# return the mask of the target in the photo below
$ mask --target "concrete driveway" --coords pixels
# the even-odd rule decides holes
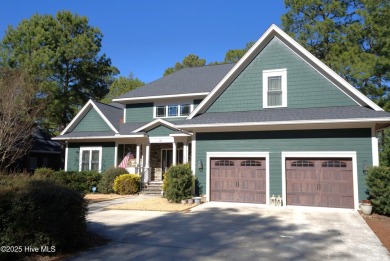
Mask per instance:
[[[380,260],[390,260],[390,255],[357,212],[350,210],[341,210],[314,208],[272,208],[246,204],[206,203],[194,208],[188,213],[172,213],[141,211],[127,211],[119,210],[101,211],[104,205],[122,202],[127,199],[102,203],[92,204],[90,213],[88,217],[90,229],[112,240],[110,244],[82,253],[69,260],[228,260]]]

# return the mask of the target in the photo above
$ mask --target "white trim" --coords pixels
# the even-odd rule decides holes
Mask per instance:
[[[147,137],[146,134],[139,134],[135,135],[127,135],[109,136],[96,136],[78,137],[55,137],[51,139],[54,140],[65,140],[63,141],[70,140],[85,140],[104,139],[111,139],[136,138],[140,138]]]
[[[279,36],[280,39],[285,41],[292,46],[304,56],[299,55],[302,59],[311,61],[322,70],[337,82],[338,82],[350,92],[367,105],[377,111],[383,111],[383,109],[381,108],[351,85],[322,62],[304,48],[288,35],[275,25],[273,23],[260,38],[225,76],[208,95],[186,119],[191,119],[201,112],[204,112],[217,97],[222,93],[223,89],[228,87],[230,81],[236,77],[241,71],[245,69],[247,63],[264,48],[270,39],[275,36]]]
[[[372,151],[372,162],[373,166],[379,166],[379,151],[378,138],[376,136],[375,126],[374,125],[371,129],[371,133]]]
[[[322,120],[309,120],[287,121],[279,121],[257,122],[232,123],[223,123],[201,124],[190,124],[176,125],[177,128],[194,128],[217,127],[230,127],[253,126],[257,126],[278,125],[282,125],[305,124],[317,124],[342,123],[346,123],[369,122],[389,122],[390,118],[366,118],[344,119]]]
[[[281,69],[267,70],[263,70],[263,76],[262,80],[263,84],[263,108],[274,108],[287,107],[287,70],[288,69],[285,68]],[[280,76],[281,78],[281,82],[282,100],[282,104],[277,106],[269,106],[268,103],[268,81],[269,77],[274,77],[276,76]]]
[[[354,204],[354,208],[356,211],[359,207],[358,184],[357,160],[357,155],[356,151],[301,151],[303,152],[295,151],[285,151],[281,153],[282,157],[281,156],[282,164],[282,190],[283,206],[286,206],[286,167],[285,163],[287,158],[352,158],[353,178],[353,190]]]
[[[90,106],[92,106],[91,108],[95,109],[97,112],[105,122],[110,128],[110,129],[116,133],[119,133],[116,129],[111,123],[105,116],[91,99],[90,99],[78,113],[73,119],[66,127],[61,133],[60,135],[63,135],[68,132],[69,129],[75,125],[75,124],[80,122],[79,119],[82,115],[86,115],[87,111],[88,113],[87,108],[88,110]]]
[[[167,121],[160,118],[158,118],[144,125],[133,131],[132,132],[132,133],[136,133],[154,126],[159,125],[157,124],[163,125],[167,127],[174,128],[172,129],[178,130],[178,128],[173,124]]]
[[[69,158],[68,153],[69,153],[68,146],[68,142],[65,142],[65,155],[64,170],[67,171],[68,171],[68,156]]]
[[[269,159],[269,152],[264,152],[258,151],[256,152],[207,152],[206,155],[206,200],[210,202],[210,175],[211,169],[210,162],[211,158],[265,158],[266,164],[266,205],[269,205],[270,190]]]
[[[192,137],[191,144],[191,168],[194,176],[196,176],[196,132],[194,132]]]
[[[118,165],[118,159],[117,161],[118,155],[118,144],[119,143],[115,142],[115,146],[114,157],[114,166],[117,167]]]
[[[92,100],[90,99],[77,114],[72,120],[65,128],[60,134],[61,135],[65,135],[63,134],[67,133],[68,129],[74,125],[80,116],[84,114],[85,112],[86,114],[87,107],[88,109],[90,105],[91,107]]]
[[[208,92],[204,92],[200,93],[195,93],[177,94],[170,95],[152,96],[137,97],[129,98],[123,98],[113,99],[112,101],[116,102],[131,101],[151,100],[162,99],[172,98],[189,97],[193,97],[206,96],[210,93]]]
[[[101,172],[102,168],[102,147],[100,146],[96,146],[88,147],[80,146],[79,165],[79,171],[81,171],[82,167],[82,157],[83,151],[90,151],[89,166],[89,170],[91,170],[92,149],[93,150],[98,150],[99,152],[99,167],[98,172]]]
[[[126,123],[126,117],[127,113],[126,115],[127,108],[126,105],[124,108],[123,119],[123,123]]]
[[[173,137],[165,136],[157,136],[155,137],[149,137],[149,142],[152,143],[172,143],[174,142],[174,138]]]

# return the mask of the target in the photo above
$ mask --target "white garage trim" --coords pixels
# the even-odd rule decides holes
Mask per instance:
[[[211,158],[265,158],[266,166],[266,204],[269,205],[269,152],[207,152],[206,155],[206,194],[206,200],[210,202],[210,173],[211,169],[210,162]]]
[[[373,164],[373,166],[379,166],[379,151],[378,138],[376,136],[376,132],[374,126],[372,129],[371,127],[372,139],[371,137],[372,147],[372,154],[373,160],[372,158]]]
[[[355,211],[359,207],[358,196],[358,192],[357,169],[357,158],[356,151],[308,151],[306,152],[282,152],[282,190],[283,206],[286,206],[286,164],[286,159],[289,158],[352,158],[353,182],[353,187],[354,207]]]

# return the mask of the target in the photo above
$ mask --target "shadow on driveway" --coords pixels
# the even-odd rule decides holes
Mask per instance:
[[[336,260],[390,260],[385,248],[380,246],[379,240],[374,238],[370,241],[370,232],[360,227],[364,222],[356,212],[316,212],[291,209],[260,208],[253,206],[240,206],[230,207],[204,204],[187,213],[172,213],[114,210],[97,212],[89,215],[90,222],[89,227],[93,232],[98,233],[112,240],[109,244],[80,254],[70,260],[252,260],[322,260],[327,259]],[[350,233],[351,229],[363,231],[362,239]],[[362,255],[362,247],[369,251],[366,256]]]

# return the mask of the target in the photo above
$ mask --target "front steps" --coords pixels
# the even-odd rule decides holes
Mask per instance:
[[[150,184],[145,184],[143,189],[141,193],[143,194],[150,195],[162,195],[162,187],[163,181],[152,181],[148,183]]]

